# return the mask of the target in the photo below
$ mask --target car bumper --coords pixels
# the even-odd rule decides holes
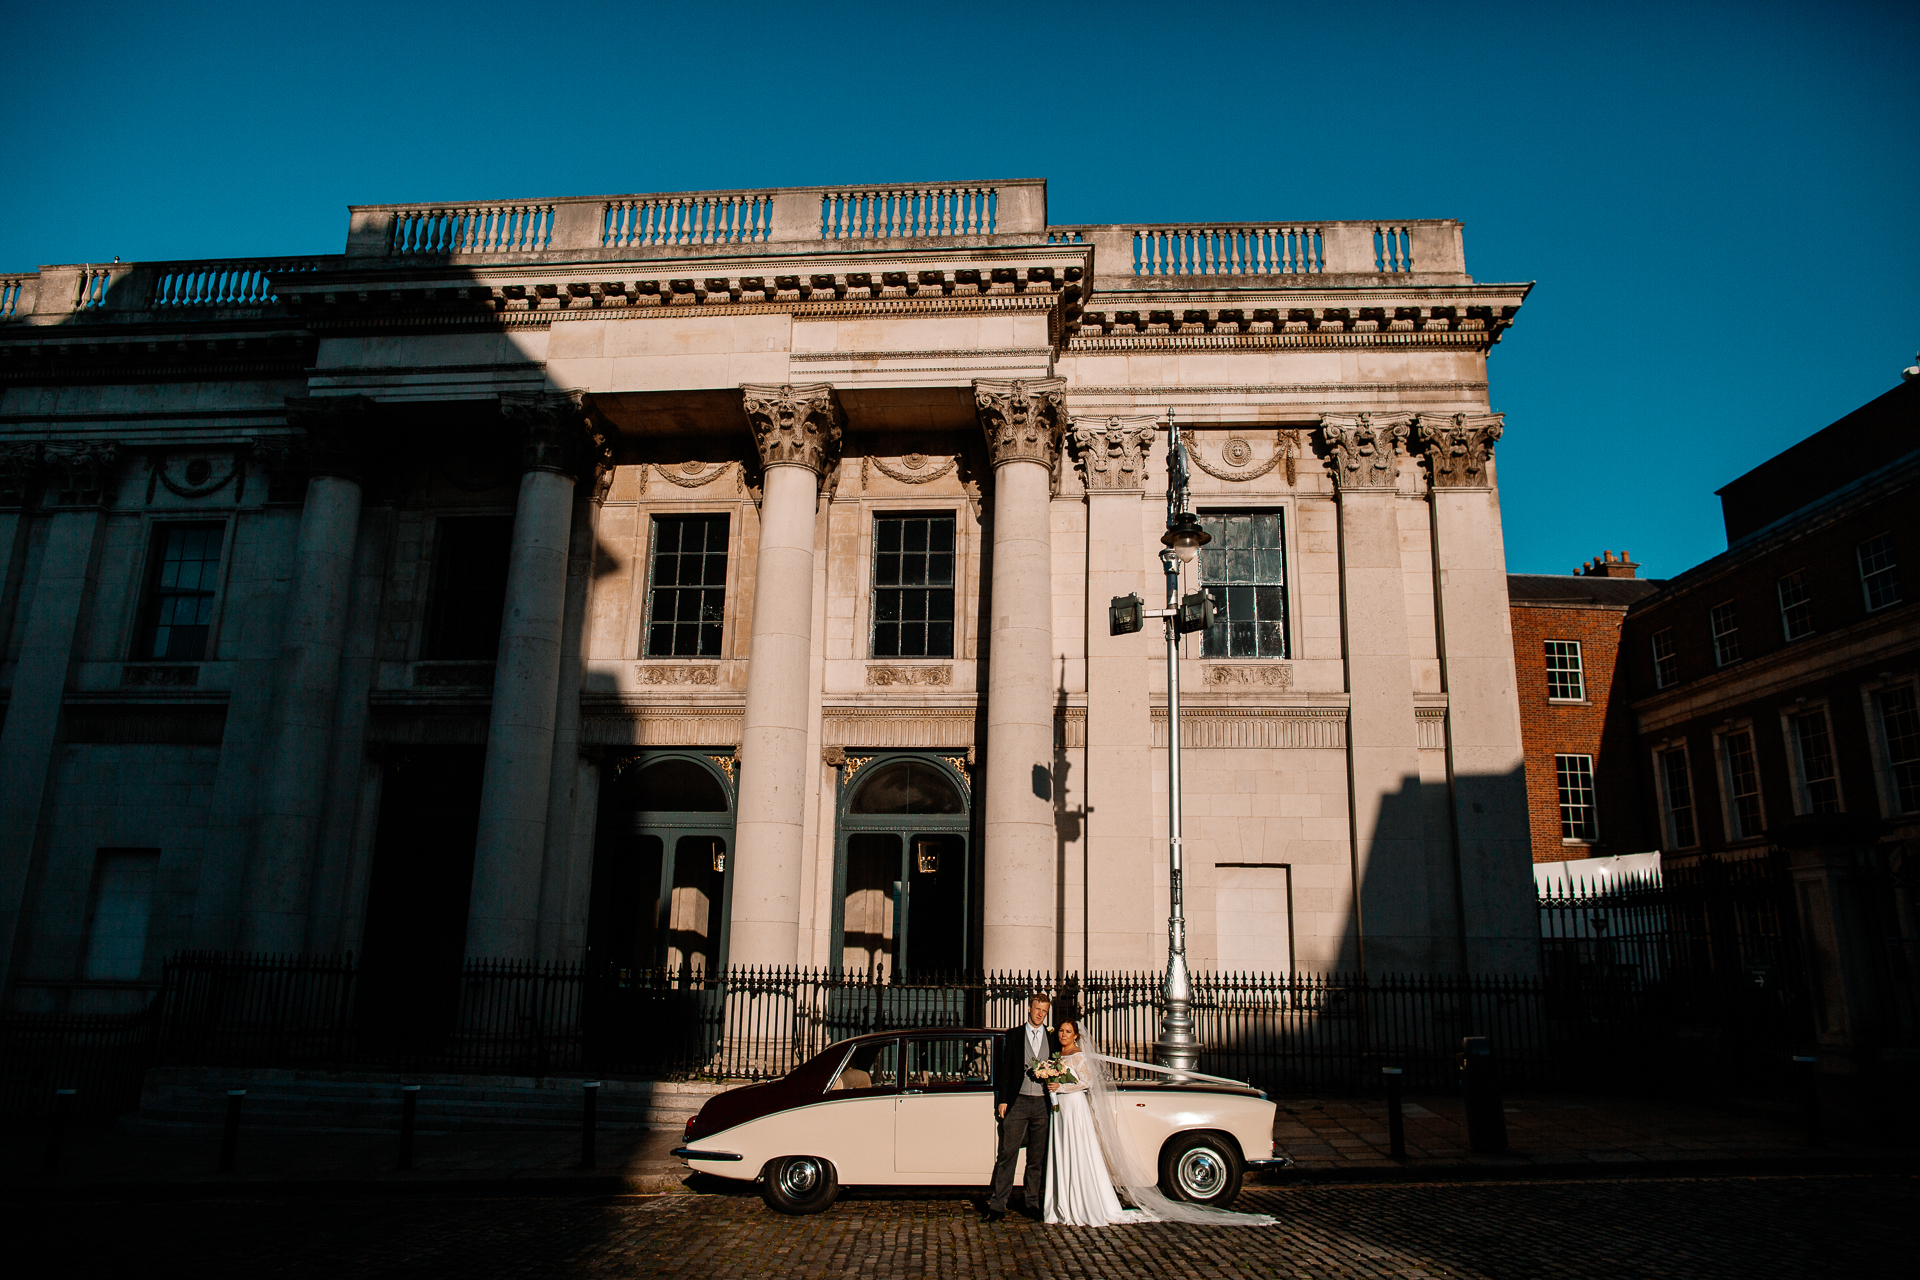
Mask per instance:
[[[1294,1161],[1291,1157],[1283,1156],[1277,1156],[1267,1159],[1249,1160],[1244,1163],[1247,1170],[1262,1171],[1287,1168],[1293,1166]]]
[[[672,1156],[691,1162],[737,1162],[742,1160],[743,1156],[737,1153],[713,1150],[706,1150],[683,1146],[672,1150]]]

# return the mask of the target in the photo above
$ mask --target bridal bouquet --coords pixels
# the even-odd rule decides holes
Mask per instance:
[[[1078,1084],[1078,1080],[1074,1073],[1064,1065],[1060,1053],[1055,1052],[1050,1058],[1037,1061],[1029,1068],[1029,1074],[1037,1081],[1044,1085]],[[1060,1109],[1056,1102],[1051,1109],[1056,1112]]]

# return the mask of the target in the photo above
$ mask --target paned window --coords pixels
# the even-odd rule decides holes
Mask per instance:
[[[1203,652],[1208,657],[1285,658],[1290,656],[1288,627],[1283,513],[1276,511],[1241,513],[1201,513],[1201,524],[1213,540],[1200,550],[1201,589],[1209,593],[1215,605],[1214,625],[1205,632]]]
[[[1564,640],[1546,640],[1544,645],[1549,699],[1559,701],[1582,701],[1585,697],[1581,650],[1579,642]]]
[[[1730,601],[1712,607],[1710,618],[1716,665],[1723,667],[1738,661],[1741,656],[1735,605]]]
[[[872,654],[876,657],[952,657],[954,650],[956,516],[949,511],[924,514],[878,515],[875,519]]]
[[[1920,713],[1917,709],[1914,688],[1909,686],[1880,691],[1874,696],[1881,723],[1883,745],[1891,784],[1891,798],[1896,812],[1907,813],[1920,810]]]
[[[1671,627],[1653,633],[1650,639],[1654,668],[1655,688],[1665,688],[1677,682],[1677,659],[1674,647]]]
[[[1751,732],[1743,730],[1723,735],[1722,752],[1732,838],[1739,839],[1752,838],[1760,835],[1764,826],[1755,756]]]
[[[1867,611],[1873,611],[1900,602],[1902,595],[1897,564],[1894,558],[1890,535],[1883,533],[1859,545],[1857,553]]]
[[[210,630],[224,528],[221,524],[160,526],[156,532],[144,619],[133,657],[146,660],[199,661],[205,656]]]
[[[646,654],[650,657],[720,657],[724,625],[729,523],[726,513],[655,517]]]
[[[1811,601],[1803,571],[1797,570],[1778,579],[1777,588],[1784,639],[1791,641],[1810,634],[1813,630]]]
[[[1597,839],[1597,825],[1593,768],[1591,755],[1555,755],[1563,840],[1591,841]]]
[[[491,660],[497,656],[511,551],[512,516],[442,518],[437,524],[432,585],[421,657],[428,660],[445,659]]]
[[[1692,847],[1697,841],[1690,782],[1687,765],[1687,753],[1683,747],[1658,752],[1663,796],[1667,807],[1668,835],[1675,849]]]
[[[1821,709],[1796,714],[1790,717],[1801,782],[1803,812],[1815,815],[1841,812],[1840,796],[1826,713]]]

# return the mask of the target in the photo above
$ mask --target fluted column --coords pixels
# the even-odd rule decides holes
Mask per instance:
[[[1319,429],[1337,489],[1343,626],[1349,699],[1348,750],[1353,887],[1359,956],[1364,965],[1376,971],[1426,971],[1430,966],[1431,932],[1428,877],[1410,658],[1406,586],[1398,526],[1397,454],[1407,438],[1409,415],[1325,415]]]
[[[105,507],[111,501],[118,454],[112,440],[49,444],[38,458],[15,451],[7,461],[5,500],[20,507],[19,520],[25,523],[42,489],[51,491],[38,577],[21,632],[10,699],[0,731],[0,991],[10,982],[19,929],[27,910],[27,897],[45,799],[60,741],[62,711],[74,657],[75,638],[96,581]]]
[[[1054,713],[1050,512],[1052,478],[1067,417],[1060,392],[1064,379],[1027,381],[975,381],[976,405],[994,474],[985,770],[983,963],[990,968],[1048,970],[1054,965],[1056,832],[1052,806]]]
[[[842,428],[840,411],[828,384],[742,386],[743,402],[764,473],[740,764],[728,963],[793,965],[798,959],[805,803],[808,776],[807,748],[816,507],[821,479],[837,454]]]
[[[1147,676],[1161,649],[1136,635],[1110,635],[1107,610],[1113,597],[1147,593],[1149,564],[1142,511],[1148,458],[1157,437],[1154,418],[1115,419],[1096,424],[1076,423],[1071,436],[1087,502],[1087,739],[1085,767],[1087,877],[1086,966],[1092,970],[1135,968],[1165,942],[1164,921],[1155,918],[1155,874],[1164,854],[1153,811],[1152,725]]]
[[[561,662],[568,556],[576,478],[590,477],[603,458],[584,421],[578,394],[503,394],[500,410],[523,435],[524,467],[516,509],[491,708],[465,951],[469,957],[534,958],[536,951]]]
[[[240,945],[243,950],[289,952],[304,950],[312,875],[327,776],[362,499],[361,469],[368,435],[369,399],[354,397],[339,400],[289,399],[288,422],[307,430],[310,474],[295,546],[292,587],[285,608],[255,830],[243,894]]]
[[[1464,962],[1475,973],[1532,972],[1538,965],[1537,923],[1520,722],[1498,493],[1493,478],[1492,451],[1503,432],[1503,414],[1420,415],[1416,427],[1429,468],[1436,560],[1436,604],[1443,677],[1448,698],[1447,736]]]

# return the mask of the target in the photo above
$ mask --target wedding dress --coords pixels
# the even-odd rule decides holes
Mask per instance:
[[[1104,1066],[1109,1063],[1138,1068],[1143,1065],[1100,1054],[1090,1038],[1081,1038],[1081,1051],[1061,1059],[1078,1083],[1060,1086],[1052,1096],[1059,1109],[1050,1121],[1045,1222],[1066,1225],[1099,1226],[1166,1221],[1197,1225],[1274,1225],[1277,1220],[1269,1215],[1244,1213],[1171,1199],[1158,1190],[1154,1160],[1134,1151],[1122,1125],[1119,1097]],[[1136,1208],[1123,1207],[1116,1186]]]

